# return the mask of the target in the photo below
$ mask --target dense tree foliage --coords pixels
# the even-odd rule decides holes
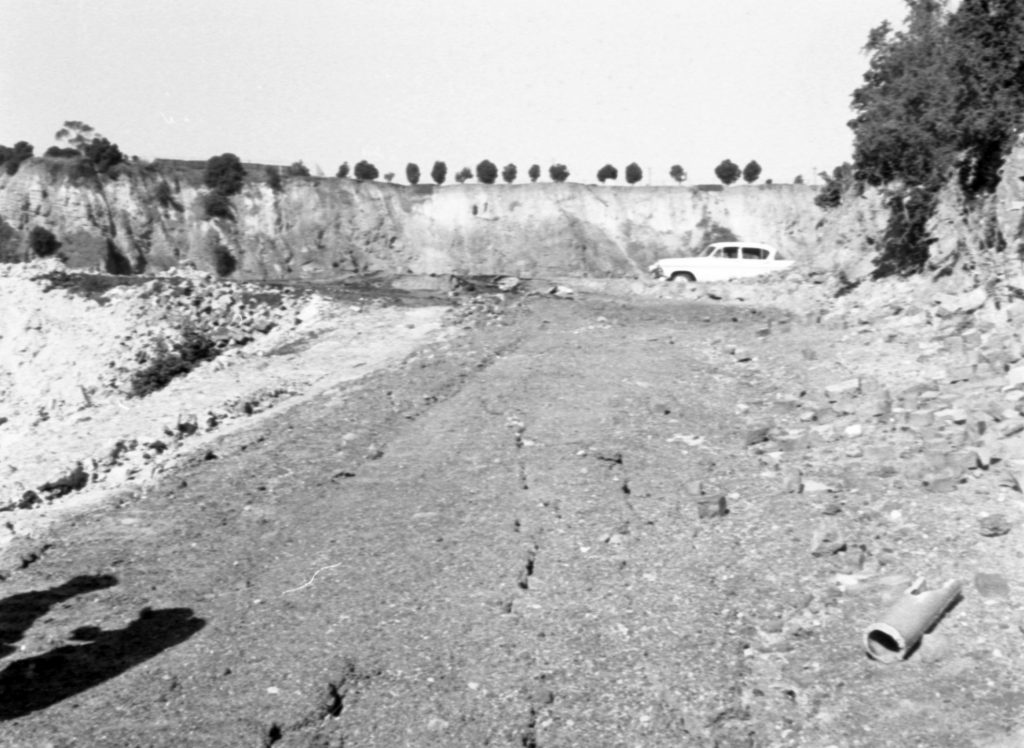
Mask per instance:
[[[753,183],[759,179],[762,171],[762,168],[756,160],[752,160],[744,166],[742,173],[743,180],[749,184]]]
[[[597,173],[597,178],[602,184],[608,180],[616,180],[618,177],[618,172],[617,168],[610,164],[606,164],[600,168]]]
[[[626,166],[624,174],[626,180],[628,184],[633,185],[639,182],[643,179],[643,171],[639,165],[635,162],[632,162]]]
[[[676,182],[680,184],[686,181],[688,177],[687,173],[680,164],[671,165],[669,172],[669,176]]]
[[[563,164],[557,163],[549,167],[549,175],[552,181],[558,183],[565,182],[568,178],[570,174],[569,169]]]
[[[415,163],[409,162],[406,167],[406,179],[410,185],[417,185],[421,175],[419,166]]]
[[[245,171],[239,158],[234,153],[225,153],[221,155],[212,157],[208,160],[204,174],[204,184],[215,192],[225,197],[237,194],[243,186],[245,175]]]
[[[65,121],[62,126],[54,135],[55,140],[67,146],[54,155],[70,158],[72,149],[90,162],[98,173],[105,174],[114,166],[126,160],[118,145],[103,136],[91,126],[81,121]],[[46,155],[50,155],[51,148]]]
[[[353,172],[355,179],[362,181],[371,181],[377,179],[379,175],[379,170],[371,163],[361,159],[355,166]]]
[[[19,141],[11,148],[4,146],[0,146],[0,162],[8,175],[16,174],[22,163],[33,156],[34,147],[26,141]]]
[[[350,170],[349,163],[346,161],[339,166],[336,176],[339,178],[345,178],[349,176]]]
[[[478,164],[476,168],[476,177],[479,182],[485,184],[493,184],[496,180],[498,176],[498,170],[496,164],[486,159]]]
[[[541,174],[541,167],[537,164],[532,164],[528,171],[528,176],[532,182],[536,182],[539,178]]]
[[[502,170],[502,179],[509,184],[513,183],[517,177],[517,166],[513,163],[508,163]]]
[[[289,177],[310,177],[310,169],[304,164],[302,160],[299,160],[284,168],[284,176]]]
[[[435,161],[431,171],[431,178],[437,185],[441,185],[446,181],[447,173],[447,167],[444,161]]]
[[[741,175],[741,168],[729,159],[724,159],[719,165],[715,167],[714,172],[717,178],[725,185],[730,185],[737,181]]]
[[[863,84],[853,92],[854,171],[857,179],[868,184],[889,186],[890,223],[886,232],[878,265],[878,273],[914,271],[927,259],[930,237],[924,228],[936,205],[938,190],[955,175],[968,200],[993,190],[998,183],[998,172],[1017,135],[1024,129],[1024,4],[1016,0],[963,0],[952,14],[943,0],[907,0],[908,14],[903,28],[896,32],[885,22],[871,31],[865,48],[870,60]]]
[[[81,153],[77,149],[68,147],[62,147],[54,145],[50,147],[45,151],[44,156],[55,158],[76,158],[81,157]]]

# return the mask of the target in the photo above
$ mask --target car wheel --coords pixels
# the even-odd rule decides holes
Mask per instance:
[[[695,277],[691,273],[687,272],[679,272],[673,274],[670,279],[671,281],[682,282],[686,282],[691,283],[696,281]]]

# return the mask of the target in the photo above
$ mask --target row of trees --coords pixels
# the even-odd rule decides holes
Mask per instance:
[[[751,161],[742,169],[726,158],[715,169],[716,176],[726,185],[734,183],[742,176],[746,182],[752,183],[759,180],[762,168],[756,161]],[[347,162],[342,163],[337,172],[338,177],[345,178],[351,175],[357,180],[372,181],[380,176],[379,170],[372,164],[362,159],[351,168]],[[485,159],[476,165],[475,176],[481,184],[494,184],[499,178],[499,169],[493,162]],[[438,185],[444,184],[448,176],[448,168],[444,161],[435,161],[429,176]],[[643,180],[643,169],[634,161],[625,168],[624,175],[626,181],[630,186]],[[610,164],[606,164],[597,171],[596,177],[601,184],[618,179],[619,173],[617,168]],[[548,175],[553,182],[565,182],[570,175],[568,168],[560,163],[549,166]],[[406,178],[410,185],[418,185],[422,177],[419,164],[409,162],[406,167]],[[510,185],[518,178],[518,170],[515,164],[509,163],[500,170],[500,178]],[[669,176],[680,185],[688,179],[688,173],[677,163],[670,168]],[[464,167],[453,175],[456,182],[463,183],[474,177],[474,172],[468,167]],[[536,182],[542,175],[541,167],[537,164],[532,164],[526,173],[531,182]],[[395,175],[391,172],[384,175],[384,180],[391,182]]]
[[[118,146],[102,135],[89,125],[80,121],[66,121],[56,133],[54,137],[58,144],[47,149],[44,154],[48,157],[74,159],[91,168],[93,173],[108,174],[113,167],[125,161],[125,157]],[[8,175],[16,174],[22,163],[34,155],[34,146],[26,141],[19,141],[11,148],[0,145],[0,163]]]
[[[871,31],[865,49],[870,61],[861,86],[853,92],[854,118],[849,124],[854,134],[853,164],[835,169],[829,181],[834,205],[839,203],[842,191],[859,190],[865,185],[887,185],[890,214],[879,263],[879,274],[918,270],[927,259],[930,238],[925,225],[936,208],[939,190],[954,178],[969,204],[995,190],[1004,159],[1024,129],[1024,4],[1018,0],[962,0],[955,12],[949,12],[945,0],[907,0],[908,14],[903,30],[895,31],[886,22]],[[999,252],[1001,238],[993,235],[991,248]]]

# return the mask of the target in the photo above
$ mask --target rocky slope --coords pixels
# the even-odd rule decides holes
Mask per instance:
[[[25,252],[25,236],[36,225],[54,232],[72,267],[99,267],[114,271],[163,270],[189,259],[201,269],[214,269],[216,253],[229,252],[239,278],[304,278],[377,271],[397,273],[511,273],[523,275],[631,276],[642,272],[652,260],[702,246],[716,229],[727,228],[741,238],[771,242],[799,260],[812,256],[819,241],[824,213],[813,204],[816,188],[799,185],[732,186],[727,189],[595,186],[571,183],[555,184],[410,186],[327,178],[292,178],[276,193],[265,182],[251,181],[232,201],[234,220],[206,219],[199,171],[174,166],[125,168],[117,179],[73,178],[68,163],[35,158],[11,177],[0,176],[0,255],[12,259]]]

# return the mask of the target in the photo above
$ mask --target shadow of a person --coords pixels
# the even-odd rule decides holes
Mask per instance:
[[[119,582],[113,575],[83,575],[77,576],[58,586],[47,589],[15,594],[0,600],[0,659],[14,651],[13,644],[20,640],[33,623],[55,605],[77,595],[114,586]]]
[[[205,626],[205,620],[195,617],[190,608],[175,608],[155,610],[144,608],[138,618],[123,629],[104,632],[97,627],[82,627],[73,632],[73,638],[89,642],[81,645],[68,644],[37,656],[11,662],[0,674],[0,720],[14,719],[50,706],[118,675],[171,647],[185,641]]]

